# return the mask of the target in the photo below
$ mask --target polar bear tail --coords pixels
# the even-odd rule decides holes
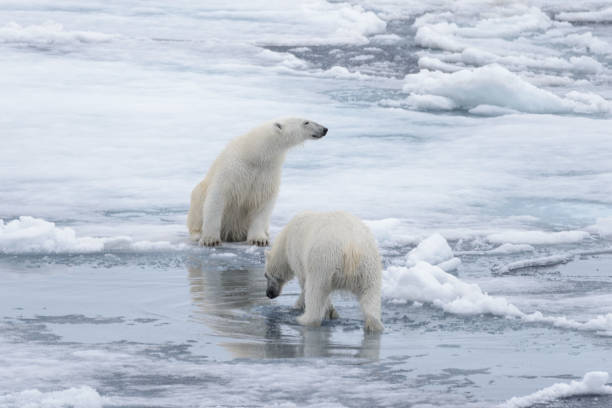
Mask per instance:
[[[349,243],[350,244],[346,245],[343,251],[343,270],[344,276],[349,277],[354,277],[361,260],[361,254],[359,250],[353,244]]]

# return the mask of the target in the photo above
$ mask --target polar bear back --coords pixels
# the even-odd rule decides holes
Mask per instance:
[[[286,246],[287,256],[291,269],[299,276],[322,274],[324,275],[333,274],[334,287],[352,290],[358,289],[368,283],[379,279],[381,268],[381,262],[375,240],[367,226],[358,218],[348,213],[341,211],[323,213],[305,212],[300,214],[293,218],[286,228]]]

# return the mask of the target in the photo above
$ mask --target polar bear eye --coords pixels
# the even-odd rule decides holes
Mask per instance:
[[[309,125],[309,121],[305,121],[304,124],[305,125]]]

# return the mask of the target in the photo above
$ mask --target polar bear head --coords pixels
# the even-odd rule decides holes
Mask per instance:
[[[267,281],[266,296],[272,299],[279,296],[285,283],[292,279],[295,276],[293,272],[286,263],[280,260],[283,257],[276,253],[282,251],[266,251],[265,254],[266,259],[265,268],[265,273],[264,275]]]
[[[325,136],[328,130],[327,128],[311,120],[299,118],[285,118],[274,121],[272,125],[276,134],[281,136],[285,144],[289,147],[297,145],[309,139],[319,139]]]

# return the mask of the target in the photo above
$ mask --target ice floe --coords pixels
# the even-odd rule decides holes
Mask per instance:
[[[557,383],[526,396],[518,397],[514,397],[499,405],[498,408],[526,408],[538,404],[546,404],[558,399],[586,395],[607,395],[612,394],[612,386],[605,385],[609,379],[609,373],[601,371],[593,371],[585,374],[581,380],[574,380],[569,383]]]
[[[423,70],[415,74],[406,75],[403,90],[411,95],[432,96],[447,98],[453,103],[448,106],[457,109],[470,110],[482,105],[488,105],[511,109],[522,112],[537,113],[607,113],[612,112],[612,103],[595,94],[573,91],[562,97],[556,95],[549,91],[536,87],[509,70],[498,64],[492,64],[472,69],[464,69],[450,73],[435,71]]]
[[[494,266],[493,270],[498,273],[506,273],[522,269],[530,268],[535,267],[552,266],[561,264],[569,262],[573,259],[574,255],[568,254],[570,255],[554,255],[548,256],[529,259],[521,260],[513,262],[500,266]]]
[[[0,219],[0,254],[64,253],[90,253],[110,251],[157,251],[187,249],[188,245],[184,243],[173,243],[166,241],[137,241],[127,236],[101,237],[77,236],[75,230],[69,227],[58,227],[52,222],[28,216],[22,216],[17,219],[5,223],[4,220]]]
[[[503,297],[489,295],[476,284],[466,282],[447,272],[443,269],[445,262],[435,266],[425,260],[437,263],[444,259],[453,259],[453,254],[445,239],[439,234],[427,239],[408,256],[406,266],[392,265],[383,271],[382,296],[393,303],[411,302],[428,303],[454,314],[465,315],[491,314],[508,318],[516,318],[529,323],[540,323],[568,329],[593,332],[603,336],[612,336],[612,313],[597,316],[585,321],[579,321],[563,316],[548,316],[539,311],[528,313],[523,311]],[[540,259],[538,263],[531,259],[532,264],[546,264],[545,260]],[[556,262],[562,258],[555,258]]]

